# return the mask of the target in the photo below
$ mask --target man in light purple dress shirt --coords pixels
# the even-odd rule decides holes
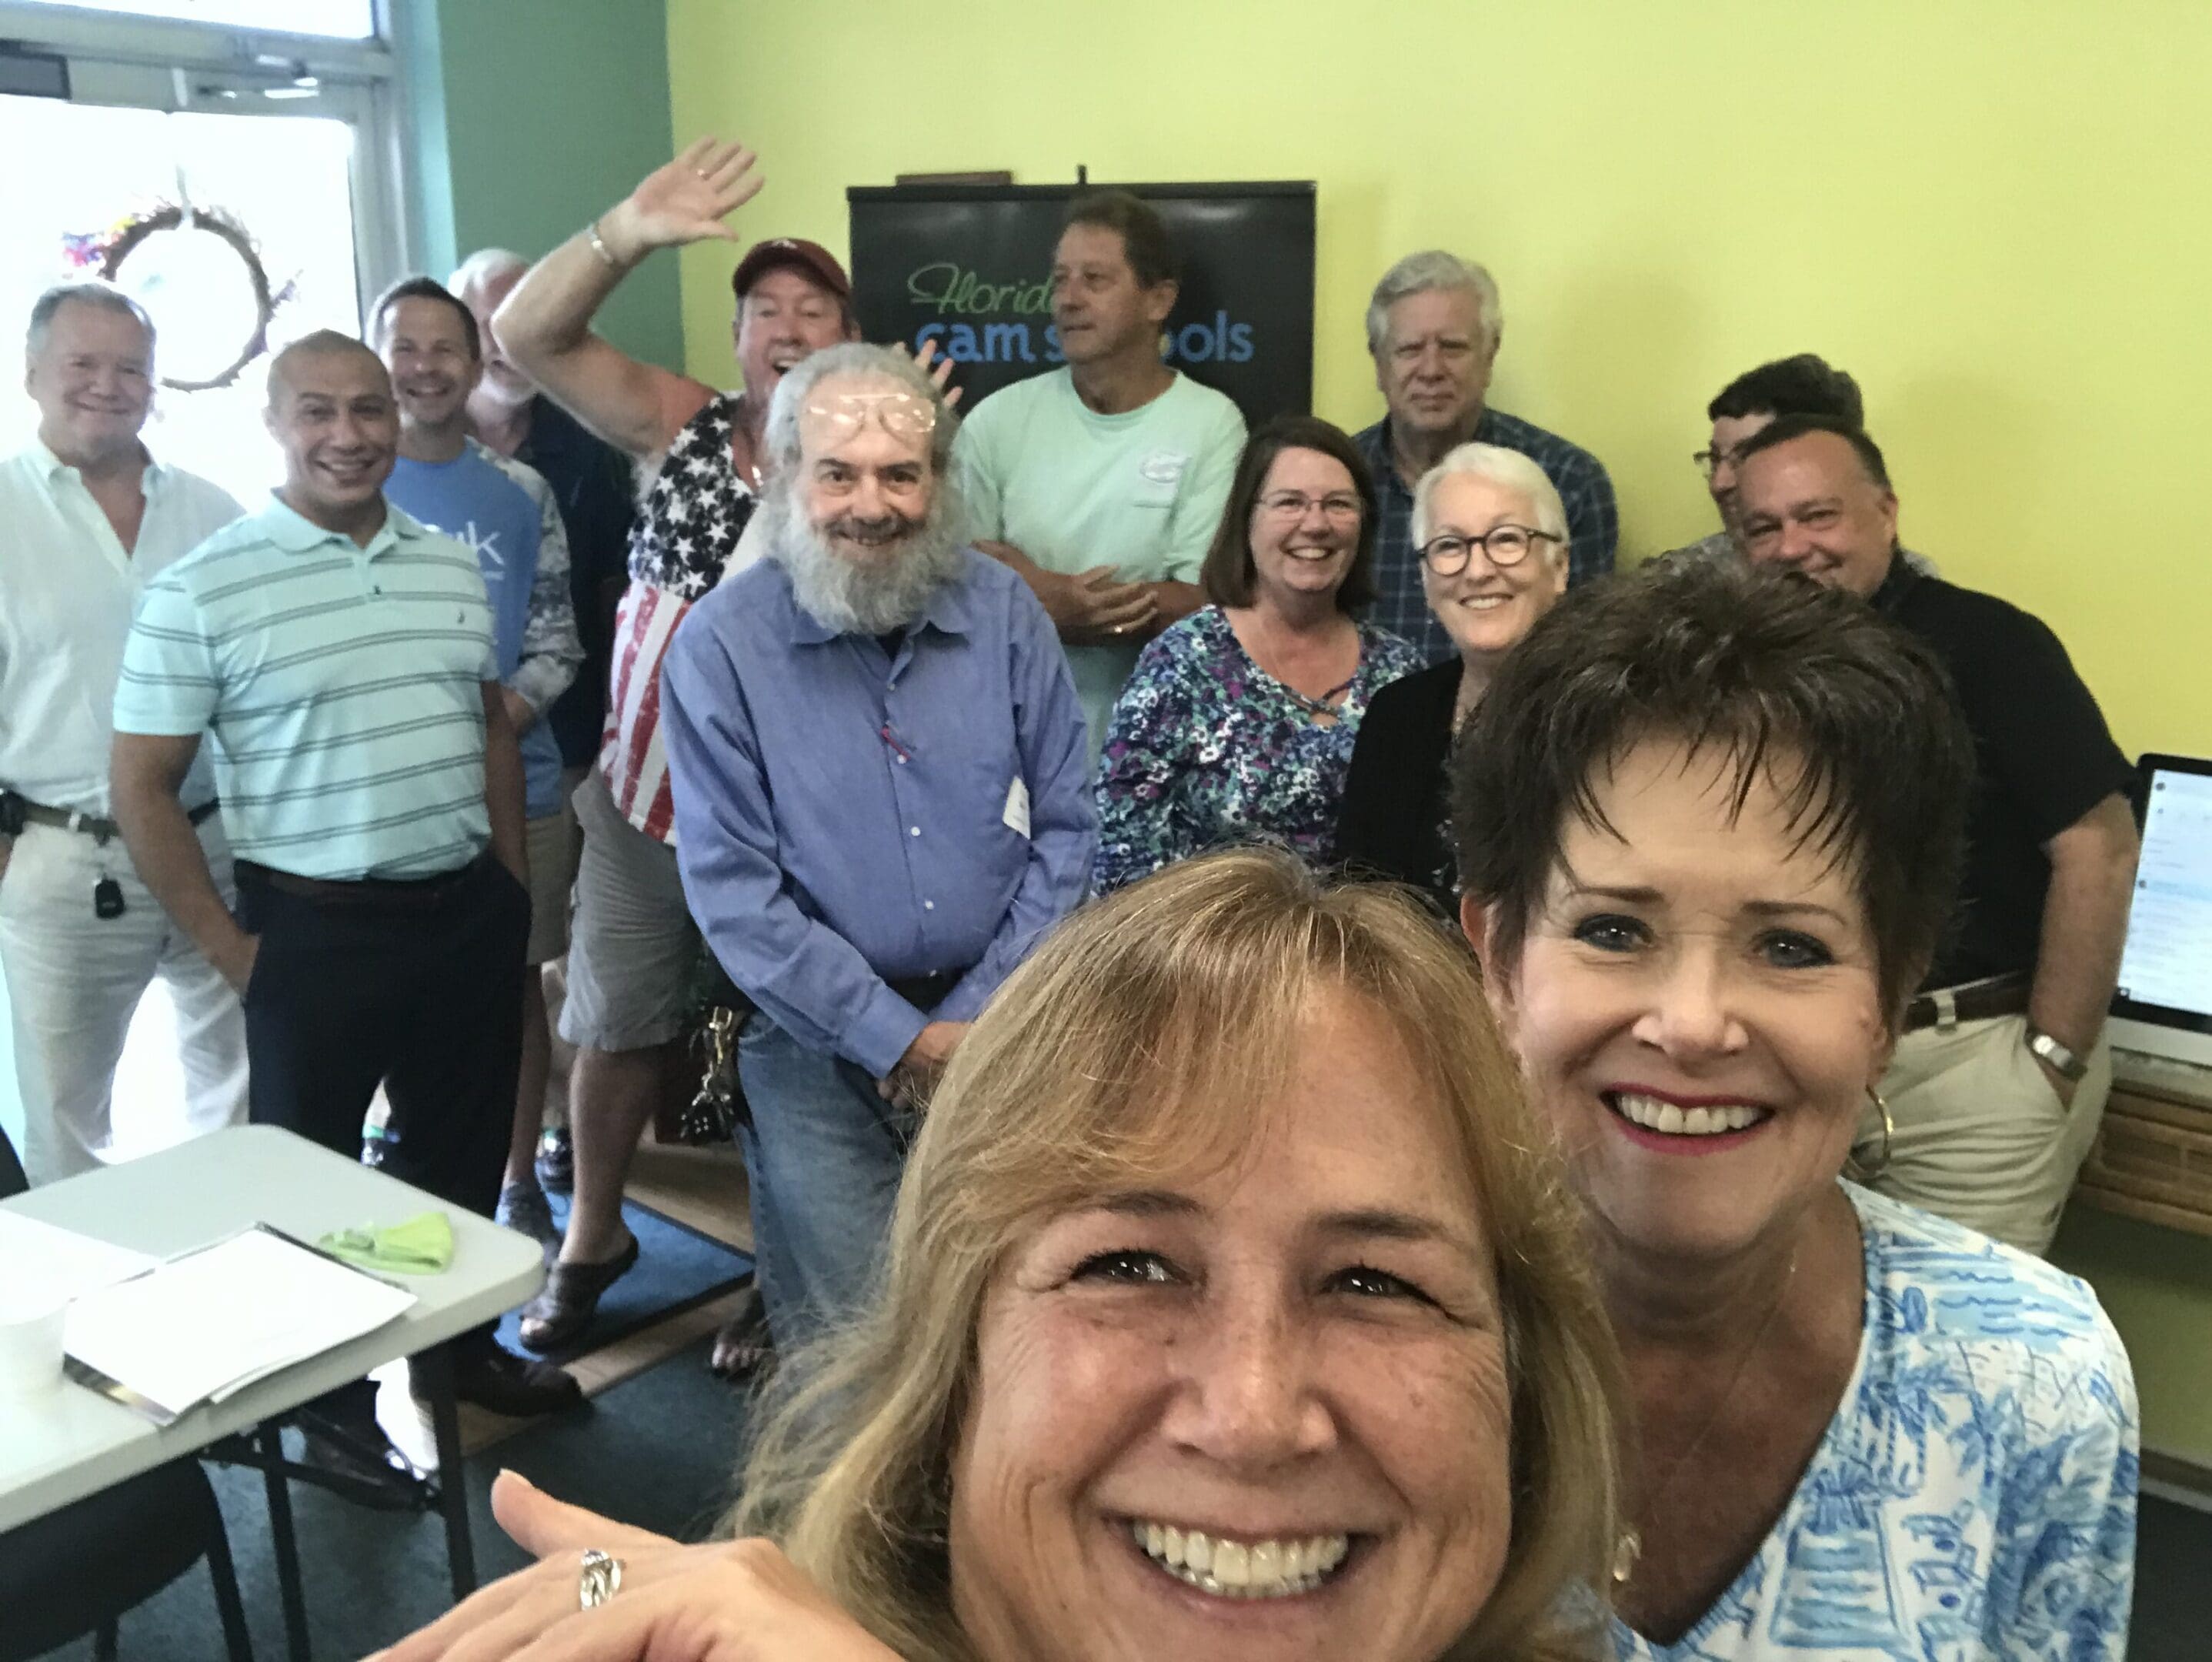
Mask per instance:
[[[1050,619],[1018,577],[964,545],[948,469],[954,422],[927,375],[895,350],[848,344],[817,353],[779,385],[767,423],[769,557],[702,599],[684,619],[666,655],[661,692],[682,875],[690,907],[724,969],[758,1008],[739,1040],[739,1069],[752,1119],[744,1134],[762,1291],[779,1349],[849,1312],[869,1289],[919,1108],[977,1012],[1044,931],[1082,898],[1097,837],[1086,781],[1085,721]]]

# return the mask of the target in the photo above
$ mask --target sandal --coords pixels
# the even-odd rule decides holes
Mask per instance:
[[[774,1363],[775,1351],[765,1314],[757,1281],[741,1292],[738,1308],[716,1333],[708,1368],[718,1378],[734,1382],[746,1380]]]
[[[544,1288],[522,1310],[518,1336],[523,1347],[540,1354],[559,1349],[578,1337],[588,1324],[604,1293],[638,1262],[641,1245],[633,1233],[621,1252],[602,1263],[556,1262],[550,1266]]]

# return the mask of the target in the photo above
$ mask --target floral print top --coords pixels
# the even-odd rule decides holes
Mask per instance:
[[[1340,802],[1361,717],[1376,691],[1423,666],[1419,653],[1397,636],[1359,622],[1359,661],[1344,696],[1323,721],[1313,704],[1262,670],[1248,654],[1220,607],[1209,606],[1167,629],[1146,648],[1113,709],[1096,786],[1100,837],[1092,888],[1102,894],[1201,851],[1242,843],[1265,842],[1289,847],[1313,862],[1330,859]]]

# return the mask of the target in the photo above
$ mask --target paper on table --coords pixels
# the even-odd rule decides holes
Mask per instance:
[[[141,1275],[80,1298],[69,1311],[64,1339],[68,1355],[173,1415],[204,1401],[219,1400],[258,1379],[343,1344],[398,1317],[417,1301],[413,1295],[258,1227],[164,1263]]]
[[[11,1293],[51,1296],[58,1303],[143,1272],[158,1262],[154,1257],[0,1208],[0,1264],[4,1264]]]

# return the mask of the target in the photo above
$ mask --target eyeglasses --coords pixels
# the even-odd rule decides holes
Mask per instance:
[[[846,392],[818,396],[805,406],[803,413],[817,434],[834,441],[856,434],[867,423],[871,414],[885,432],[902,437],[924,437],[933,432],[937,422],[937,409],[932,402],[906,391],[888,390],[871,392]]]
[[[1329,521],[1340,522],[1357,521],[1363,516],[1364,506],[1358,496],[1342,492],[1318,498],[1291,491],[1281,491],[1260,499],[1258,506],[1263,513],[1286,520],[1303,520],[1310,510],[1317,506]]]
[[[1447,534],[1432,539],[1418,551],[1429,569],[1439,576],[1455,575],[1468,566],[1474,549],[1480,548],[1492,565],[1502,569],[1516,566],[1526,558],[1534,543],[1543,541],[1564,545],[1565,538],[1516,524],[1504,524],[1477,538]]]
[[[1740,452],[1735,448],[1725,449],[1709,447],[1694,452],[1692,459],[1708,482],[1723,465],[1735,465],[1740,459]]]

